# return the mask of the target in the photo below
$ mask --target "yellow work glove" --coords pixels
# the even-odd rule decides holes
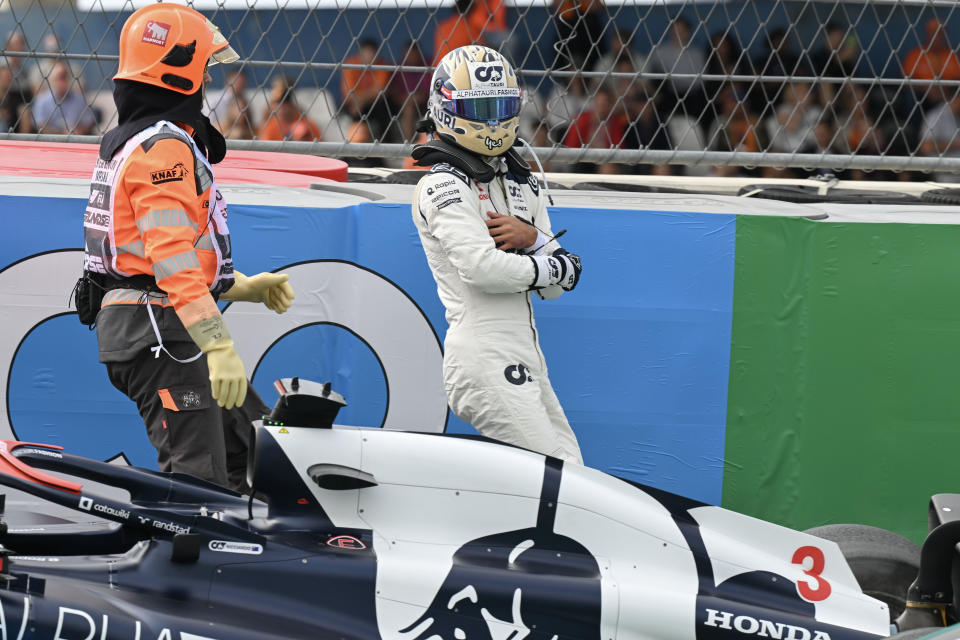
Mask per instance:
[[[222,318],[219,314],[192,324],[187,330],[193,340],[206,355],[212,394],[218,405],[228,410],[243,404],[247,391],[247,380],[244,366],[234,347],[234,343]]]
[[[220,297],[225,300],[255,302],[262,302],[270,309],[279,314],[286,312],[290,307],[295,296],[292,286],[288,283],[289,275],[264,272],[251,276],[247,276],[235,270],[234,275],[235,280],[233,286]]]

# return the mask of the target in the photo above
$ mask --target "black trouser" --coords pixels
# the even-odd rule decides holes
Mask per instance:
[[[130,360],[105,363],[112,384],[135,402],[146,426],[149,438],[158,453],[158,464],[161,471],[186,473],[241,492],[250,491],[246,481],[247,456],[252,421],[270,412],[253,387],[249,385],[245,403],[228,411],[219,407],[212,397],[206,355],[190,363],[178,363],[162,352],[158,358],[147,348]],[[199,350],[193,343],[165,343],[165,348],[178,359],[187,359]]]

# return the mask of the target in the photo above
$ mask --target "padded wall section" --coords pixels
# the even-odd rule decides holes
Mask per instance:
[[[560,209],[550,215],[555,229],[569,228],[562,242],[572,251],[582,253],[584,270],[579,288],[555,302],[536,305],[537,320],[552,382],[580,441],[586,463],[627,478],[717,504],[722,477],[735,246],[736,216],[711,214]]]
[[[960,356],[960,280],[957,276],[956,248],[960,239],[960,226],[820,223],[807,220],[742,216],[738,219],[736,270],[723,506],[798,528],[841,522],[857,522],[892,529],[919,541],[924,535],[926,503],[932,493],[957,491],[956,454],[960,440],[960,394],[957,390]]]
[[[537,323],[553,383],[581,443],[588,465],[715,504],[721,496],[734,264],[735,215],[638,211],[602,211],[562,208],[551,212],[555,229],[568,228],[563,244],[583,257],[585,272],[579,288],[555,301],[535,302]],[[473,429],[448,413],[440,375],[446,319],[406,204],[376,203],[325,209],[229,204],[229,216],[236,264],[243,272],[288,271],[298,294],[294,307],[281,317],[251,303],[233,303],[223,311],[255,386],[269,405],[276,399],[271,383],[277,377],[295,375],[333,383],[351,403],[339,415],[341,423],[470,433]],[[154,466],[155,456],[134,405],[113,388],[97,358],[95,336],[75,321],[65,303],[81,267],[83,199],[7,197],[0,201],[9,233],[0,236],[0,321],[6,330],[0,362],[0,436],[62,444],[73,452],[103,459],[122,454],[138,465]]]

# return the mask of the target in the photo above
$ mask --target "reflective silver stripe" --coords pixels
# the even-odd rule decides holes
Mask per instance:
[[[196,166],[195,175],[197,176],[199,184],[199,190],[201,194],[207,191],[213,183],[213,176],[204,164],[200,162],[196,162]]]
[[[200,266],[196,253],[192,250],[169,257],[156,263],[152,267],[155,279],[158,281],[171,276],[176,273],[192,268],[199,268]]]
[[[135,241],[133,242],[117,246],[118,254],[125,253],[134,255],[141,258],[145,257],[145,248],[142,241]]]
[[[198,250],[199,249],[214,251],[215,247],[214,242],[209,231],[200,236],[195,246]]]
[[[167,306],[171,304],[168,296],[155,293],[148,293],[144,291],[135,289],[113,289],[108,291],[104,295],[102,305],[113,303],[140,303],[145,302],[149,298],[151,303]]]
[[[179,209],[156,209],[150,211],[142,217],[136,223],[140,233],[144,233],[148,230],[158,227],[173,226],[189,226],[195,233],[198,229],[197,224],[190,219],[185,210]]]

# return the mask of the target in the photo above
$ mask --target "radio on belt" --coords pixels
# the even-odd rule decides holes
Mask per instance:
[[[322,428],[331,428],[339,410],[348,404],[343,396],[331,389],[331,382],[319,383],[297,377],[276,380],[274,384],[280,396],[270,415],[264,421],[265,426],[288,426]]]

